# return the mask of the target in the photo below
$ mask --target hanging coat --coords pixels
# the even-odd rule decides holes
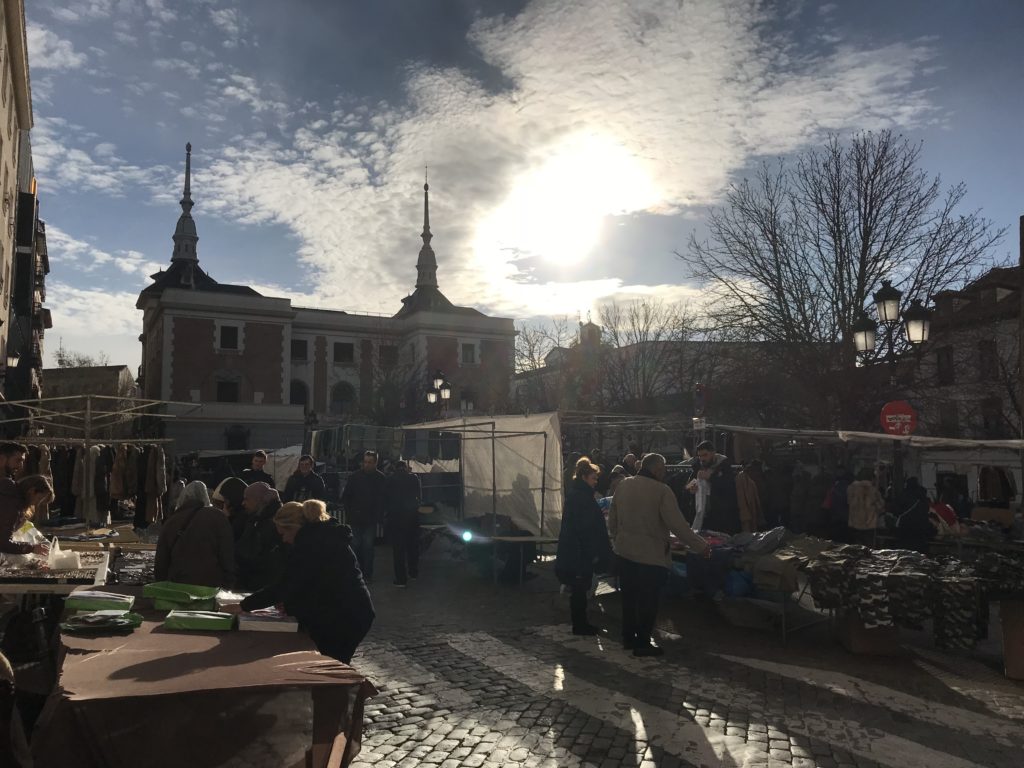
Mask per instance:
[[[109,489],[111,498],[118,500],[129,498],[126,492],[126,477],[128,457],[128,447],[122,443],[117,449],[113,466],[111,471]]]
[[[96,501],[95,488],[96,466],[100,450],[96,445],[87,449],[83,447],[76,452],[75,468],[72,486],[72,491],[76,497],[75,515],[89,524],[94,525],[105,524],[106,520],[100,520]]]
[[[149,524],[163,519],[162,499],[167,490],[167,474],[163,448],[159,446],[153,446],[149,454],[146,475],[146,519]]]
[[[763,519],[762,503],[756,482],[749,472],[743,471],[736,476],[735,484],[740,517],[741,531],[750,533],[755,532],[762,527]]]
[[[141,451],[134,446],[128,446],[126,450],[126,459],[124,483],[124,488],[125,498],[132,498],[138,495],[140,490],[139,485],[139,462],[142,455]]]

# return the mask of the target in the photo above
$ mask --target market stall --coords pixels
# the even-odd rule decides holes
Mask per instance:
[[[561,436],[557,412],[524,416],[516,415],[468,419],[464,418],[410,425],[406,429],[457,433],[461,439],[461,463],[465,518],[490,518],[493,524],[499,517],[508,518],[516,528],[535,536],[556,537],[560,527],[562,505]]]
[[[299,633],[247,632],[173,632],[156,620],[146,620],[130,635],[95,637],[62,636],[60,684],[47,703],[32,740],[34,758],[37,765],[116,766],[151,766],[214,765],[225,761],[272,725],[263,716],[256,731],[250,723],[240,721],[231,729],[231,714],[249,694],[299,689],[310,691],[313,708],[313,733],[306,763],[317,768],[348,765],[359,750],[364,700],[376,692],[371,683],[351,667],[317,654],[307,636]]]

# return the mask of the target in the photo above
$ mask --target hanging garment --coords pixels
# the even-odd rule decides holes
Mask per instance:
[[[710,481],[703,479],[697,479],[697,491],[695,497],[696,513],[692,527],[692,530],[699,531],[703,529],[704,522],[710,497],[711,489]]]
[[[91,525],[100,525],[105,524],[106,520],[99,520],[100,516],[97,508],[95,486],[96,466],[100,451],[98,446],[77,449],[72,491],[76,498],[75,515]]]
[[[162,447],[153,445],[148,457],[146,480],[146,520],[149,524],[163,519],[162,499],[167,490],[167,476],[165,456]]]
[[[144,490],[144,485],[140,485],[140,460],[142,456],[142,451],[135,446],[129,445],[126,450],[126,458],[124,484],[124,490],[125,498],[131,498],[137,496],[139,492]]]
[[[39,448],[39,457],[38,474],[47,478],[52,486],[54,486],[54,480],[52,475],[50,451],[47,445],[41,445]],[[41,520],[47,520],[50,515],[50,507],[52,502],[45,502],[40,504],[36,511],[37,518]]]
[[[118,500],[128,498],[126,491],[126,477],[128,457],[128,448],[125,444],[121,444],[117,449],[110,475],[109,492],[112,499]]]

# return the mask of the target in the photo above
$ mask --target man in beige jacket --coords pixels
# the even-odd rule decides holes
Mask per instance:
[[[609,514],[608,525],[618,563],[623,619],[623,647],[632,650],[635,656],[659,656],[664,652],[652,642],[652,633],[656,619],[660,590],[667,580],[671,564],[669,532],[674,533],[689,549],[707,556],[711,552],[705,540],[693,532],[680,511],[674,494],[663,481],[666,475],[665,458],[657,453],[643,456],[637,476],[623,480],[615,491]]]

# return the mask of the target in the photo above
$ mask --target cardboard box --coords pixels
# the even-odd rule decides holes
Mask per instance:
[[[987,522],[992,521],[996,522],[1004,528],[1008,528],[1012,527],[1014,516],[1013,510],[1008,509],[985,507],[976,507],[972,510],[971,517],[972,520],[980,522]]]
[[[1000,602],[1000,618],[1002,629],[1003,652],[1004,658],[1004,669],[1006,677],[1017,680],[1024,680],[1024,600],[1009,600]]]
[[[852,653],[860,655],[880,655],[891,656],[902,655],[903,651],[899,637],[899,631],[897,627],[882,627],[870,629],[866,628],[857,613],[852,611],[847,611],[838,618],[838,632],[840,641],[846,650]]]

